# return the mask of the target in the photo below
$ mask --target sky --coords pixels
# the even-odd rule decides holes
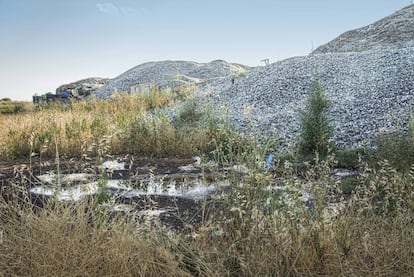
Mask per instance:
[[[148,61],[175,60],[185,60],[199,62],[207,62],[218,59],[253,66],[264,65],[260,60],[269,59],[271,63],[291,57],[307,55],[316,47],[330,41],[345,31],[365,26],[411,4],[411,0],[201,0],[24,0],[0,0],[0,98],[10,98],[16,100],[31,100],[32,95],[54,92],[59,85],[90,77],[114,78],[132,67]]]

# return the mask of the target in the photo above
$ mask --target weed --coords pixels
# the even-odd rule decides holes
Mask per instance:
[[[359,181],[357,178],[351,177],[347,177],[349,178],[345,178],[341,179],[340,184],[341,191],[345,194],[350,194],[354,192],[356,192],[355,191],[359,185]]]
[[[405,172],[409,171],[411,167],[414,163],[414,138],[413,134],[409,133],[405,133],[402,131],[395,131],[397,132],[385,133],[380,135],[375,144],[376,147],[371,151],[370,156],[371,165],[372,165],[379,161],[387,160],[391,166],[400,171],[404,171]]]
[[[337,149],[335,152],[335,157],[337,161],[337,167],[339,168],[356,169],[360,166],[362,161],[367,159],[367,154],[365,149],[361,148],[352,148],[348,149]]]
[[[201,120],[202,113],[197,110],[197,106],[195,101],[196,100],[192,99],[191,100],[187,100],[179,113],[176,119],[176,122],[177,126],[189,125],[193,125]]]

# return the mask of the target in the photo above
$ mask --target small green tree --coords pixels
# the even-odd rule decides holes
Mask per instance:
[[[327,156],[329,149],[333,147],[333,143],[328,142],[333,133],[333,128],[328,120],[327,111],[330,105],[330,103],[326,96],[320,79],[316,79],[313,90],[308,97],[306,108],[302,113],[300,118],[301,130],[298,150],[298,154],[306,159],[312,157],[316,154],[323,158]]]

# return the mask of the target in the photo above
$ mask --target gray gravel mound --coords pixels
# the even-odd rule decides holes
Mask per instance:
[[[350,146],[367,145],[371,139],[381,130],[390,130],[399,122],[404,125],[414,109],[414,47],[402,49],[370,51],[358,53],[333,53],[296,57],[254,69],[245,78],[221,92],[214,95],[214,107],[225,106],[228,110],[228,116],[239,131],[264,137],[279,138],[286,146],[298,140],[300,111],[305,107],[307,97],[310,92],[317,77],[321,80],[327,96],[331,100],[330,117],[335,127],[334,140],[341,146]]]
[[[292,58],[262,67],[252,68],[219,60],[208,63],[200,63],[180,61],[153,62],[140,65],[122,74],[96,92],[98,97],[108,98],[115,92],[138,92],[145,91],[146,87],[154,83],[162,88],[186,85],[196,86],[195,99],[201,103],[211,103],[217,114],[223,115],[223,110],[238,131],[263,138],[268,137],[276,138],[287,148],[297,142],[300,129],[299,123],[301,111],[305,108],[306,100],[314,85],[316,78],[320,79],[331,104],[329,115],[335,130],[333,139],[340,146],[366,146],[382,131],[391,131],[399,124],[404,129],[414,109],[414,4],[368,26],[348,32],[327,44],[316,49],[312,55]],[[168,111],[170,115],[175,116],[180,108],[180,104]]]
[[[374,23],[364,27],[346,32],[330,42],[317,48],[313,53],[316,54],[334,52],[356,52],[379,49],[390,48],[397,48],[414,47],[414,5],[410,5]]]
[[[195,69],[201,65],[193,62],[181,61],[163,61],[161,62],[150,62],[139,65],[129,70],[115,78],[108,84],[96,92],[96,96],[102,98],[109,98],[113,94],[119,92],[139,92],[139,85],[143,86],[155,83],[162,87],[167,85],[170,82],[174,80],[178,74],[185,74]]]
[[[109,98],[113,94],[118,92],[137,93],[148,90],[149,86],[156,85],[162,89],[169,88],[173,88],[177,86],[189,86],[196,85],[200,90],[208,86],[215,87],[219,79],[231,78],[233,74],[237,76],[246,72],[249,68],[245,66],[237,64],[232,64],[221,60],[217,60],[209,63],[199,63],[187,61],[165,61],[144,63],[133,68],[118,76],[105,86],[100,89],[96,92],[96,96],[102,98]]]

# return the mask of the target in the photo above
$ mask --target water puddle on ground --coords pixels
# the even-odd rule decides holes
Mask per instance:
[[[36,176],[40,185],[30,188],[29,192],[34,203],[43,203],[47,201],[55,201],[72,203],[91,198],[103,191],[113,199],[105,204],[111,213],[118,214],[140,220],[144,218],[160,218],[170,225],[178,228],[183,225],[183,216],[187,215],[188,220],[201,221],[200,211],[206,203],[214,206],[215,199],[222,199],[230,190],[231,182],[226,172],[232,172],[243,175],[249,174],[246,166],[235,166],[215,172],[210,171],[206,172],[200,170],[199,165],[179,165],[177,170],[167,168],[157,172],[144,164],[140,167],[135,167],[133,171],[130,162],[128,167],[125,163],[113,162],[105,162],[99,168],[106,171],[106,177],[96,174],[73,173],[61,174],[50,173]],[[310,208],[315,205],[316,197],[305,186],[298,190],[300,199]],[[262,189],[270,195],[276,192],[283,197],[289,197],[289,188],[276,182],[268,187]],[[336,170],[333,174],[333,178],[348,178],[357,174],[352,171]],[[240,187],[245,186],[241,180]]]
[[[187,198],[195,200],[207,198],[218,190],[230,186],[229,181],[225,181],[208,182],[200,178],[194,178],[190,179],[181,176],[182,181],[187,179],[188,182],[176,182],[177,177],[165,183],[163,181],[150,178],[147,180],[141,180],[137,188],[131,187],[128,180],[105,180],[100,182],[96,180],[91,182],[94,176],[87,174],[81,174],[78,173],[62,175],[58,178],[55,174],[49,174],[38,176],[38,179],[46,184],[30,188],[30,194],[37,196],[54,197],[59,201],[80,201],[86,197],[96,195],[100,189],[104,189],[108,193],[120,198],[130,198],[144,196],[158,195],[168,197],[178,197]]]
[[[104,205],[112,216],[119,216],[138,222],[147,221],[159,221],[163,224],[175,228],[183,228],[185,222],[199,222],[203,219],[199,213],[203,203],[209,202],[215,193],[220,192],[230,186],[230,181],[221,179],[213,180],[204,178],[200,175],[184,175],[176,174],[157,176],[151,176],[138,180],[127,179],[121,180],[112,179],[100,180],[92,175],[76,173],[59,175],[49,174],[37,176],[42,185],[32,187],[29,191],[33,203],[40,204],[51,201],[73,203],[93,197],[103,191],[113,199]]]

